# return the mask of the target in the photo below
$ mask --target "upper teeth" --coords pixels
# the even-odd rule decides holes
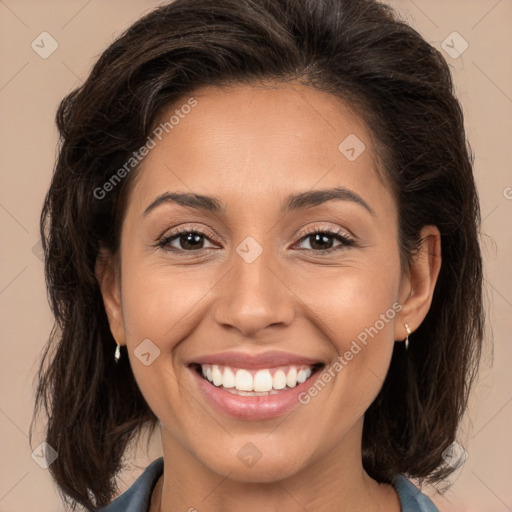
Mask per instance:
[[[246,369],[238,369],[226,366],[203,364],[201,366],[203,376],[216,386],[222,386],[225,388],[233,388],[240,391],[247,391],[264,392],[272,390],[280,390],[286,387],[293,388],[299,383],[303,383],[311,376],[312,372],[311,367],[294,366],[290,366],[268,369],[262,369],[252,372]]]

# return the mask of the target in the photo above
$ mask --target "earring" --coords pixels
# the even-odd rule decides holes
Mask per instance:
[[[116,346],[114,358],[115,359],[115,363],[119,363],[118,362],[120,358],[121,353],[120,352],[120,345],[119,345],[116,340]]]
[[[405,349],[408,350],[409,340],[409,336],[411,333],[411,331],[408,324],[407,323],[405,324],[404,325],[407,332],[407,335],[405,341]]]

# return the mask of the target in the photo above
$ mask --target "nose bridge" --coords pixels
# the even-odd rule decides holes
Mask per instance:
[[[289,291],[283,283],[284,277],[280,280],[276,274],[280,266],[272,250],[272,245],[267,237],[265,247],[252,237],[247,237],[236,248],[233,254],[231,268],[220,294],[215,311],[215,319],[220,324],[233,326],[246,335],[250,335],[267,326],[274,324],[286,324],[290,322],[293,316],[293,306]]]

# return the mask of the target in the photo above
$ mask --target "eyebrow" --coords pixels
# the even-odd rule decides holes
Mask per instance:
[[[281,213],[287,213],[320,205],[328,201],[334,200],[347,201],[355,203],[363,207],[373,216],[376,214],[363,198],[353,191],[343,187],[335,187],[335,188],[304,192],[287,196],[281,206]],[[214,197],[210,196],[192,193],[187,193],[165,192],[157,197],[143,212],[143,217],[162,204],[173,203],[183,206],[205,211],[211,212],[215,214],[225,214],[226,209],[220,200]]]

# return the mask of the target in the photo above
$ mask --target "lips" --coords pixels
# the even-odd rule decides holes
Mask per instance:
[[[198,357],[188,364],[193,373],[195,382],[210,404],[219,411],[240,419],[251,420],[267,419],[282,415],[299,404],[298,395],[310,385],[310,381],[325,364],[312,358],[276,351],[270,351],[257,355],[240,352],[227,352]]]
[[[202,356],[195,358],[190,364],[196,363],[200,365],[204,364],[228,366],[237,368],[252,369],[256,370],[290,365],[297,366],[311,366],[324,363],[319,360],[280,351],[269,351],[259,354],[252,354],[234,351],[226,352]]]

